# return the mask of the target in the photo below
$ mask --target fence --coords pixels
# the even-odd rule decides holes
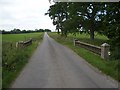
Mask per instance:
[[[109,59],[109,51],[110,45],[109,45],[106,43],[102,44],[101,47],[93,45],[79,41],[80,40],[75,39],[74,42],[74,46],[77,46],[75,45],[82,47],[95,53],[101,56],[101,58],[105,59]]]
[[[21,47],[25,47],[32,44],[32,39],[28,39],[30,40],[23,42],[25,41],[22,41],[16,42],[16,46],[17,48]]]

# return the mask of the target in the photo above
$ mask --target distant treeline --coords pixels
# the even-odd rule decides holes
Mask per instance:
[[[41,29],[29,30],[22,30],[18,29],[14,29],[10,31],[2,30],[0,30],[1,33],[4,34],[14,34],[27,33],[40,32],[51,32],[51,30],[47,29]]]

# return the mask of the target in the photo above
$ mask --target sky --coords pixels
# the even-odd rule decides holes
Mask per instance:
[[[47,11],[48,10],[50,5],[49,0],[0,0],[0,30],[4,30],[2,29],[9,31],[14,29],[15,28],[23,30],[24,29],[28,30],[43,29],[49,29],[53,31],[55,30],[55,26],[53,26],[52,21],[47,14],[47,16],[44,15]]]

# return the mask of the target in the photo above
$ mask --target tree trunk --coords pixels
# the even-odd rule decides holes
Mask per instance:
[[[60,34],[59,28],[57,33]]]
[[[67,31],[64,32],[65,37],[67,37]]]
[[[90,31],[90,40],[93,41],[94,41],[94,30],[92,28]]]
[[[61,32],[61,36],[64,36],[64,33],[62,29]]]
[[[90,34],[90,40],[93,41],[94,41],[94,36],[95,26],[94,21],[94,17],[92,17],[91,21]]]

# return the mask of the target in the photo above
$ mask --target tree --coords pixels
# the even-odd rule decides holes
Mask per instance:
[[[50,16],[53,21],[53,24],[56,25],[56,30],[57,28],[59,34],[59,30],[61,30],[61,34],[65,36],[67,36],[68,33],[73,33],[80,32],[81,27],[84,30],[81,32],[88,32],[90,35],[90,40],[94,41],[94,32],[97,32],[106,36],[109,38],[110,44],[112,48],[112,51],[115,52],[114,58],[115,57],[120,59],[120,52],[119,54],[120,46],[120,41],[119,43],[120,37],[120,4],[119,2],[113,3],[100,2],[98,3],[89,2],[84,3],[86,2],[75,3],[71,2],[63,3],[58,2],[51,6],[50,5],[50,9],[49,9],[47,14]]]
[[[120,48],[120,41],[119,43],[120,37],[120,5],[117,1],[116,3],[106,3],[105,7],[106,13],[104,16],[102,21],[103,23],[104,30],[102,30],[103,34],[107,36],[109,38],[111,46],[111,50],[113,51],[113,57],[116,59],[120,59],[120,52],[119,54]]]
[[[44,32],[51,32],[51,30],[47,29],[45,29]]]
[[[101,2],[100,4],[96,3],[72,3],[68,2],[70,3],[64,3],[58,2],[53,5],[49,7],[51,8],[49,9],[47,14],[49,14],[49,16],[52,20],[53,18],[53,24],[56,25],[56,28],[58,31],[59,34],[59,29],[61,30],[61,34],[66,36],[67,34],[67,33],[71,32],[75,33],[74,32],[80,31],[80,28],[83,27],[89,32],[90,30],[90,36],[91,40],[94,40],[94,32],[96,29],[98,25],[95,25],[100,23],[100,22],[97,18],[96,20],[97,16],[100,6]]]
[[[19,29],[13,28],[15,29],[11,30],[11,33],[16,34],[22,33],[21,32],[21,30]]]
[[[108,30],[112,31],[111,32],[113,31],[109,29],[110,27],[111,24],[113,29],[114,28],[116,27],[116,23],[114,26],[113,22],[117,21],[116,20],[111,17],[115,17],[117,15],[117,20],[119,20],[117,14],[118,14],[119,7],[118,2],[116,6],[112,3],[95,3],[91,2],[87,3],[83,2],[78,3],[72,2],[66,3],[58,2],[51,6],[50,5],[50,9],[48,11],[49,17],[53,20],[53,24],[56,25],[56,29],[58,30],[58,34],[61,29],[61,34],[67,36],[67,33],[72,33],[79,32],[81,28],[82,28],[88,32],[89,34],[90,32],[90,39],[93,40],[94,40],[94,33],[95,31],[108,36],[109,37],[113,34],[109,34],[107,30]],[[109,14],[106,13],[110,12],[109,13]],[[105,28],[107,29],[106,31]],[[110,8],[111,7],[113,8]],[[117,12],[116,11],[117,9]],[[106,17],[108,18],[105,18]],[[109,25],[109,28],[108,27]],[[110,35],[107,35],[108,34]]]
[[[66,7],[67,9],[67,3],[63,3],[59,2],[60,3],[56,2],[54,5],[50,6],[50,8],[46,14],[44,15],[48,15],[49,13],[49,17],[53,20],[53,25],[56,25],[56,29],[58,32],[59,35],[61,29],[61,33],[62,35],[65,34],[66,35],[63,30],[63,28],[62,24],[64,19],[67,18]]]

